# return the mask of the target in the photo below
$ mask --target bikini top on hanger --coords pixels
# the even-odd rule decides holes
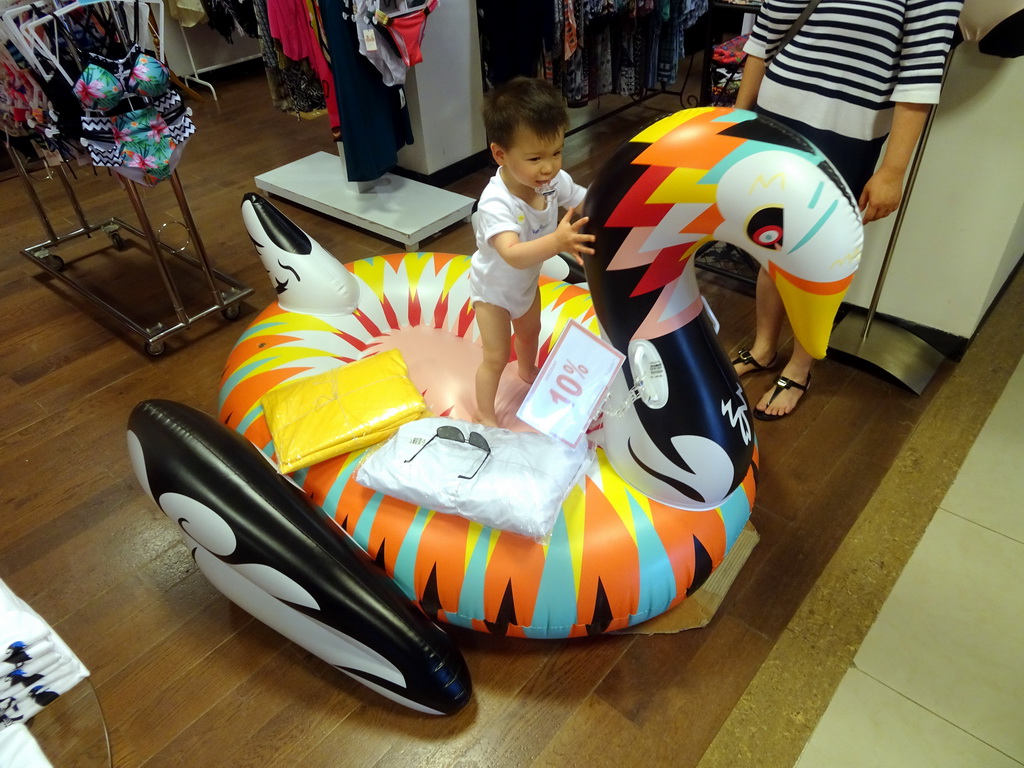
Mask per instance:
[[[106,111],[117,107],[127,95],[134,94],[151,101],[164,94],[170,86],[170,76],[167,67],[156,57],[144,51],[137,44],[132,46],[127,55],[119,60],[102,57],[97,54],[87,54],[88,64],[72,88],[85,109]]]

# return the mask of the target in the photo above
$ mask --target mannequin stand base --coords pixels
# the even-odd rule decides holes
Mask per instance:
[[[474,199],[391,174],[387,174],[376,181],[367,189],[346,180],[338,156],[325,152],[319,152],[255,177],[255,184],[261,192],[291,201],[352,225],[401,243],[407,251],[417,251],[422,240],[461,220],[468,220],[474,204]]]
[[[865,339],[864,334],[866,316],[859,313],[849,313],[834,327],[829,343],[829,350],[847,354],[872,364],[893,376],[918,395],[922,393],[944,360],[944,356],[914,334],[898,326],[875,317]]]

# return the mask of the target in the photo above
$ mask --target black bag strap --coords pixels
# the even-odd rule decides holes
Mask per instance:
[[[793,39],[817,6],[821,0],[808,0],[807,5],[781,39],[772,56],[773,58]]]

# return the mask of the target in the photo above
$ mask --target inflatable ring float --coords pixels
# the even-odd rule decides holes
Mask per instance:
[[[718,239],[737,245],[759,260],[778,287],[796,336],[814,357],[824,356],[832,321],[859,261],[863,235],[856,201],[826,159],[802,137],[751,112],[704,107],[671,115],[641,131],[610,157],[589,190],[584,206],[597,253],[586,264],[588,288],[542,278],[541,364],[570,320],[577,320],[626,355],[595,440],[598,452],[582,483],[568,495],[549,542],[545,544],[405,503],[364,488],[352,479],[362,452],[335,457],[298,472],[290,478],[319,513],[335,523],[429,618],[485,632],[529,638],[577,637],[630,627],[672,608],[699,587],[726,555],[750,516],[759,462],[747,401],[699,296],[693,255]],[[471,380],[480,356],[469,293],[467,256],[421,253],[369,258],[343,266],[263,198],[246,195],[242,217],[279,296],[249,325],[228,358],[221,385],[219,419],[271,460],[275,449],[259,403],[263,394],[285,382],[325,371],[389,348],[400,348],[414,381],[434,413],[467,419],[473,404],[449,382]]]
[[[584,482],[567,497],[549,543],[543,545],[525,537],[484,527],[457,516],[438,514],[369,490],[355,481],[354,473],[365,451],[334,457],[292,475],[302,490],[355,540],[431,618],[491,633],[530,637],[571,637],[624,628],[666,611],[699,585],[723,557],[747,520],[754,493],[755,463],[749,460],[742,483],[720,507],[707,511],[683,511],[649,499],[620,479],[600,448]],[[409,375],[434,413],[466,419],[472,411],[472,380],[480,355],[469,297],[469,256],[418,253],[365,259],[350,265],[361,295],[357,312],[330,320],[270,305],[248,328],[228,358],[221,391],[220,419],[273,458],[275,449],[258,399],[270,388],[299,376],[322,372],[388,348],[399,348],[409,368]],[[597,323],[589,293],[579,287],[542,278],[542,361],[567,323],[573,318],[596,332]],[[439,375],[455,373],[466,391],[447,398],[454,385]],[[265,212],[266,201],[247,201]]]

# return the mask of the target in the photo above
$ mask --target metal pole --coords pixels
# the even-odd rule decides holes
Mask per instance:
[[[206,279],[207,285],[212,295],[214,304],[220,307],[224,307],[224,298],[218,287],[210,265],[209,259],[190,208],[188,201],[176,170],[170,176],[170,182],[185,222],[186,227],[192,239],[201,269]]]
[[[918,336],[900,326],[882,319],[875,323],[878,305],[921,163],[938,108],[932,105],[910,166],[902,203],[896,216],[867,313],[850,312],[834,327],[829,344],[829,350],[847,354],[872,364],[894,377],[918,394],[922,393],[946,358]],[[944,83],[952,58],[952,51],[946,61],[942,79]]]
[[[58,167],[61,183],[70,202],[83,229],[91,229],[87,221],[76,194],[68,178],[66,166],[62,161]]]
[[[910,165],[903,195],[903,203],[898,208],[869,307],[865,319],[862,337],[866,339],[875,316],[887,275],[906,213],[908,203],[917,178],[923,155],[935,118],[937,108],[934,104],[930,106],[928,115]],[[952,57],[952,51],[945,62],[941,83],[944,84]]]
[[[20,156],[11,146],[9,142],[6,145],[7,151],[11,159],[21,178],[29,197],[44,228],[49,238],[49,243],[55,242],[59,239],[51,223],[48,218],[25,168]]]
[[[161,251],[159,241],[154,232],[146,210],[134,182],[122,177],[123,183],[136,214],[157,266],[161,278],[172,304],[175,313],[179,321],[183,326],[188,327],[190,323],[189,317],[185,311],[180,295],[166,264]]]

